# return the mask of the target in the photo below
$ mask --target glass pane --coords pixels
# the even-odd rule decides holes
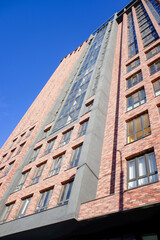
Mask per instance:
[[[138,159],[138,164],[139,176],[147,175],[146,174],[146,168],[145,157],[142,157]]]
[[[136,139],[140,139],[143,135],[143,131],[139,131],[141,132],[136,133]]]
[[[149,182],[153,182],[158,181],[158,174],[153,174],[155,175],[149,176]]]
[[[137,132],[141,130],[142,128],[141,121],[141,117],[139,117],[135,119],[135,131]]]
[[[128,122],[128,135],[132,135],[133,133],[133,121],[129,121],[131,122]]]
[[[145,114],[141,117],[143,117],[143,120],[144,128],[146,128],[150,126],[148,114]]]
[[[132,181],[128,183],[128,189],[129,189],[137,187],[137,183],[136,180],[134,181]]]
[[[158,240],[158,238],[157,234],[152,235],[142,236],[142,240]]]
[[[148,183],[148,178],[146,177],[144,178],[142,178],[138,180],[138,184],[139,186],[144,185]]]
[[[150,173],[156,172],[157,170],[155,157],[154,153],[149,155],[148,156],[149,169]]]
[[[150,134],[151,132],[151,128],[150,127],[144,130],[144,134],[145,136]]]
[[[135,161],[130,161],[129,164],[129,179],[132,179],[136,177],[135,166]]]
[[[134,141],[134,135],[130,136],[129,135],[127,142],[130,143]]]
[[[71,191],[73,182],[68,183],[69,185],[68,191],[66,196],[66,200],[68,200],[70,196]]]

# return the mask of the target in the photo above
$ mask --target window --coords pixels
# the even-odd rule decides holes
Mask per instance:
[[[148,59],[149,59],[154,56],[158,53],[160,52],[160,44],[158,45],[156,45],[156,46],[146,53],[147,60]]]
[[[30,202],[31,201],[31,197],[30,197],[23,199],[21,203],[20,208],[19,208],[17,213],[16,218],[20,218],[24,216],[25,216],[27,210]]]
[[[159,25],[160,25],[160,6],[157,0],[145,0],[149,8],[156,20]]]
[[[127,87],[128,89],[137,84],[143,80],[142,72],[141,71],[135,74],[127,80]]]
[[[135,8],[136,10],[136,12],[139,26],[144,47],[148,46],[150,44],[154,41],[159,38],[158,34],[148,15],[148,14],[145,9],[142,3],[141,3]]]
[[[29,171],[22,173],[21,177],[15,189],[15,191],[21,190],[26,180],[29,173]]]
[[[18,150],[16,154],[16,155],[20,154],[20,153],[22,150],[25,144],[26,143],[24,143],[20,145]]]
[[[62,184],[62,188],[59,200],[58,205],[62,205],[68,203],[72,187],[73,183],[73,181],[67,183],[63,185]]]
[[[158,106],[159,113],[160,115],[160,106]]]
[[[29,137],[32,133],[34,129],[34,127],[32,127],[29,131],[26,137],[26,138]]]
[[[132,96],[127,97],[127,111],[129,111],[137,107],[146,102],[146,98],[145,91],[143,88],[142,90],[140,90],[131,95]]]
[[[53,159],[53,163],[49,172],[48,178],[49,177],[53,176],[59,173],[62,163],[62,162],[64,155],[64,154],[61,155]]]
[[[78,137],[79,137],[86,134],[86,132],[88,124],[88,120],[86,121],[81,124],[80,125],[79,132],[78,133]]]
[[[94,100],[91,101],[86,104],[86,113],[92,110]]]
[[[60,147],[67,144],[68,143],[69,143],[72,131],[74,130],[72,129],[68,131],[63,134],[60,144]]]
[[[47,144],[44,154],[45,155],[49,154],[51,151],[55,142],[55,139],[53,139],[49,141],[48,140]]]
[[[12,203],[10,204],[5,206],[4,210],[0,218],[0,223],[6,222],[14,205],[14,203]]]
[[[38,182],[40,178],[42,173],[45,166],[45,162],[44,164],[42,164],[36,168],[36,170],[34,176],[33,176],[31,184],[33,184],[38,183]]]
[[[156,96],[160,95],[160,79],[156,80],[158,81],[153,82],[154,92],[155,90],[155,96]]]
[[[83,63],[78,73],[73,82],[73,84],[67,95],[57,120],[53,128],[52,132],[56,132],[59,129],[76,120],[77,119],[82,106],[83,102],[88,86],[89,83],[92,76],[93,70],[95,66],[97,59],[101,46],[106,30],[106,26],[94,35],[95,36],[93,40],[89,50]]]
[[[36,160],[37,157],[39,153],[41,147],[39,147],[35,149],[34,150],[30,159],[29,162],[30,163]]]
[[[73,150],[70,162],[70,168],[77,166],[79,161],[80,156],[82,147],[82,145],[74,149]]]
[[[129,58],[133,57],[134,56],[138,53],[138,47],[136,35],[134,23],[133,18],[132,12],[131,11],[128,15],[128,52]]]
[[[14,163],[15,162],[11,162],[8,167],[4,174],[5,177],[7,174],[8,174],[12,167]]]
[[[150,134],[151,134],[151,130],[150,125],[148,113],[146,113],[132,120],[127,123],[127,143],[130,143],[141,138]]]
[[[132,62],[131,63],[127,65],[127,73],[131,71],[136,68],[136,67],[140,65],[140,59],[138,58]]]
[[[140,186],[157,181],[158,181],[158,175],[157,171],[155,155],[154,152],[151,152],[132,159],[128,161],[128,189],[134,188]]]
[[[150,72],[151,75],[155,73],[160,70],[160,59],[157,60],[157,61],[153,63],[149,66]]]
[[[50,189],[48,190],[47,190],[43,192],[41,192],[40,198],[37,205],[35,212],[38,212],[46,210],[48,206],[50,200],[53,190],[54,189]]]
[[[8,160],[13,157],[13,153],[15,152],[16,148],[12,149],[7,159]]]
[[[24,138],[26,133],[23,133],[20,137],[18,141],[18,143],[21,142]]]

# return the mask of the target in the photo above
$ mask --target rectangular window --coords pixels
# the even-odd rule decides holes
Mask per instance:
[[[67,183],[63,185],[62,184],[62,188],[59,200],[58,205],[62,205],[68,203],[72,187],[73,183],[73,181]]]
[[[78,165],[79,160],[81,152],[82,146],[82,145],[74,149],[73,150],[70,162],[70,168],[72,168]]]
[[[74,130],[72,129],[70,129],[70,130],[64,133],[61,140],[59,147],[60,145],[60,147],[69,143],[72,131]]]
[[[135,74],[127,80],[127,87],[128,89],[132,87],[133,86],[134,86],[143,80],[142,72],[141,71]]]
[[[10,204],[5,206],[4,210],[0,218],[0,223],[6,222],[14,205],[14,203],[12,203]]]
[[[37,157],[39,153],[41,147],[35,149],[34,150],[30,159],[29,162],[30,163],[36,160]]]
[[[46,210],[48,206],[50,200],[53,190],[54,189],[50,189],[48,190],[47,190],[43,192],[41,192],[39,201],[38,202],[35,212],[38,212]]]
[[[86,121],[81,124],[80,125],[79,132],[78,133],[78,137],[85,135],[86,133],[87,128],[88,124],[88,120]]]
[[[142,90],[140,90],[131,95],[132,96],[127,97],[127,111],[129,111],[137,107],[146,102],[146,98],[145,91],[143,88]]]
[[[53,176],[59,173],[62,163],[64,155],[64,154],[61,155],[53,159],[53,163],[49,172],[48,178],[49,177]]]
[[[160,59],[157,60],[157,61],[153,63],[149,66],[150,72],[151,75],[159,71],[160,69]]]
[[[146,113],[128,122],[127,123],[127,143],[130,143],[141,138],[150,134],[151,134],[151,130],[150,125],[148,113]]]
[[[47,142],[47,144],[44,154],[45,155],[49,154],[51,151],[55,142],[55,139],[51,139],[53,140]]]
[[[42,164],[36,168],[36,170],[34,176],[33,176],[31,184],[33,184],[38,183],[42,173],[45,166],[45,164],[46,163]]]
[[[11,162],[8,167],[4,174],[5,177],[7,174],[8,174],[12,167],[14,163],[15,162]]]
[[[138,58],[132,62],[131,63],[127,65],[127,73],[131,71],[136,68],[136,67],[140,65],[140,59]]]
[[[16,154],[16,155],[20,154],[20,153],[22,150],[25,144],[26,143],[24,143],[20,145],[18,150]]]
[[[32,133],[35,127],[32,127],[29,131],[26,137],[26,138],[30,136]]]
[[[29,173],[29,171],[22,173],[21,177],[15,189],[15,191],[21,190],[26,180]]]
[[[156,96],[160,95],[160,79],[156,80],[158,81],[153,82],[154,92],[155,90],[155,96]]]
[[[154,152],[151,152],[132,159],[128,161],[128,189],[134,188],[140,186],[157,181],[158,181],[158,176],[156,162],[155,156]]]
[[[23,199],[17,213],[16,218],[20,218],[24,216],[25,216],[27,210],[31,199],[31,197],[30,197]]]
[[[158,45],[156,45],[156,46],[146,53],[147,60],[148,59],[149,59],[154,56],[158,53],[160,52],[160,44]]]

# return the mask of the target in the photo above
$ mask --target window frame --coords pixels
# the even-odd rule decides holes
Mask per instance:
[[[152,152],[145,153],[138,156],[129,160],[127,160],[127,189],[129,190],[143,186],[145,186],[149,184],[154,183],[158,181],[159,181],[157,167],[157,165],[154,151],[150,151]],[[138,161],[141,159],[144,159],[145,171],[146,173],[140,176],[139,175],[139,165]],[[149,166],[149,156],[153,155],[154,153],[154,167],[156,167],[156,170],[152,172],[150,171]],[[133,175],[135,174],[135,177],[131,178],[130,179],[129,168],[129,164],[132,162],[136,163],[135,164],[134,170],[135,172]],[[150,176],[156,176],[158,180],[152,181],[149,180]],[[145,179],[147,178],[147,183],[141,184],[140,185],[139,180]],[[130,182],[134,182],[136,183],[134,187],[129,187],[129,183],[132,183]]]
[[[72,180],[67,182],[63,184],[62,183],[62,187],[58,202],[59,207],[61,205],[68,204],[70,197],[73,185],[74,180]]]
[[[47,209],[52,195],[53,193],[53,188],[53,187],[46,190],[40,192],[40,196],[35,210],[36,213],[43,211]],[[47,198],[46,200],[46,196],[47,194]]]
[[[127,97],[126,98],[126,104],[127,112],[130,111],[143,104],[146,103],[146,96],[144,87],[140,89],[133,93]],[[138,97],[138,102],[137,100],[134,104],[134,97],[136,93]],[[129,101],[131,98],[132,105],[129,105]],[[143,92],[144,97],[142,99],[142,90]]]
[[[20,205],[15,218],[20,218],[24,216],[25,216],[27,210],[31,200],[32,196],[30,196],[26,198],[23,198]]]
[[[77,166],[78,165],[81,153],[83,144],[82,144],[78,146],[73,149],[72,154],[70,160],[70,167],[68,168],[73,168]]]
[[[51,177],[57,175],[60,171],[62,164],[65,153],[59,155],[58,156],[53,158],[53,162],[50,169],[49,174],[48,172],[48,177]]]
[[[131,120],[126,122],[127,124],[127,144],[129,144],[141,139],[144,137],[145,137],[151,134],[151,126],[148,112],[146,112],[136,117]],[[140,118],[141,128],[140,130],[136,131],[136,121],[139,117]],[[146,127],[144,127],[144,122],[143,118],[146,114],[148,115],[148,119],[149,125]],[[133,120],[133,130],[132,134],[129,134],[129,123],[132,122]],[[143,133],[140,137],[136,137],[136,134],[140,133],[138,132],[143,132]],[[147,129],[150,128],[150,131],[147,132],[149,132],[146,136],[145,131]],[[131,141],[131,139],[129,142],[129,138],[133,136],[134,138],[135,139]]]

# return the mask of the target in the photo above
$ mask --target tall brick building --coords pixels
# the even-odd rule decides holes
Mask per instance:
[[[160,239],[159,217],[160,207],[160,71],[160,0],[133,0],[119,12],[115,14],[91,34],[87,41],[65,57],[31,106],[3,146],[0,153],[0,239],[10,240],[15,239],[46,239],[50,240],[63,239],[103,239],[110,240],[121,239],[132,240],[136,239],[151,240]]]

